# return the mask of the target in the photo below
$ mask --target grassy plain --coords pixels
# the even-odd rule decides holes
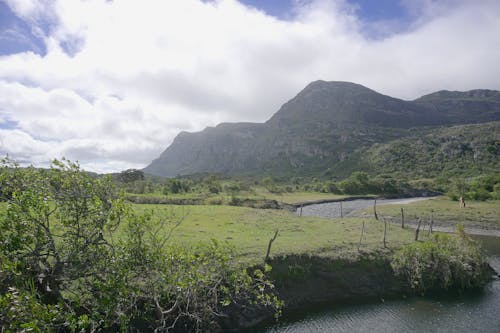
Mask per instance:
[[[373,219],[359,218],[331,219],[308,217],[299,217],[289,211],[281,210],[265,210],[242,207],[197,205],[187,206],[159,205],[140,205],[134,204],[134,210],[139,213],[153,209],[155,217],[166,222],[162,231],[166,236],[179,219],[184,216],[182,223],[173,231],[170,241],[186,245],[193,245],[201,241],[206,243],[212,239],[227,242],[235,246],[242,262],[261,262],[264,258],[269,240],[274,234],[275,230],[279,229],[279,235],[272,245],[271,256],[291,254],[305,254],[338,257],[355,257],[358,253],[357,249],[363,220],[365,224],[365,230],[361,250],[365,252],[380,251],[383,247],[383,223]],[[387,229],[387,247],[395,248],[411,241],[414,237],[412,231],[388,224]]]
[[[500,230],[500,200],[480,201],[466,201],[466,208],[460,208],[458,202],[443,196],[427,200],[401,205],[396,204],[386,205],[379,205],[377,208],[378,215],[388,218],[394,221],[400,221],[401,217],[401,213],[400,209],[404,208],[405,221],[415,223],[419,217],[426,221],[433,215],[435,225],[440,226],[454,226],[460,223],[466,227],[485,229],[496,229]],[[373,208],[364,210],[365,214],[373,214]]]

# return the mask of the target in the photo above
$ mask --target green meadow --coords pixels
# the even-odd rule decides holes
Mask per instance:
[[[139,214],[147,212],[152,213],[160,235],[165,237],[170,235],[169,242],[187,246],[194,246],[201,242],[220,241],[234,246],[241,262],[247,264],[260,263],[264,259],[269,241],[274,235],[275,231],[279,229],[279,235],[272,245],[271,257],[290,254],[305,254],[323,256],[355,258],[358,254],[358,247],[363,221],[365,225],[359,252],[376,252],[384,249],[383,240],[384,226],[383,222],[368,218],[344,218],[330,219],[315,217],[300,217],[288,210],[264,209],[219,205],[165,205],[131,204],[133,211]],[[388,250],[393,250],[413,240],[414,232],[410,229],[402,229],[396,225],[387,224],[386,245]],[[123,221],[118,229],[111,236],[115,241],[121,238],[127,221]],[[3,202],[0,206],[0,212],[4,212],[7,205]]]
[[[365,225],[364,234],[360,248],[361,252],[374,252],[383,249],[383,240],[384,224],[374,219],[359,218],[331,219],[308,217],[300,217],[286,210],[260,209],[219,205],[187,205],[183,206],[167,205],[142,205],[134,204],[133,208],[138,213],[152,211],[156,220],[164,223],[160,232],[167,236],[171,231],[171,237],[169,241],[185,245],[195,245],[200,242],[207,242],[213,239],[229,243],[235,247],[242,262],[257,263],[264,259],[269,241],[273,236],[276,230],[279,230],[279,235],[272,245],[271,256],[294,254],[306,254],[322,256],[343,257],[355,257],[358,253],[358,247],[363,221]],[[386,245],[390,250],[412,241],[414,235],[413,231],[388,224],[386,235]]]

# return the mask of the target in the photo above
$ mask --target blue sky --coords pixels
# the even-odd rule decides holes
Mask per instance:
[[[360,19],[371,22],[376,21],[397,19],[406,20],[409,18],[407,10],[401,3],[399,0],[349,0],[348,3],[357,7],[356,15],[359,15]],[[289,18],[292,14],[293,7],[297,0],[243,0],[242,2],[253,7],[260,9],[273,16],[284,19]]]
[[[7,55],[26,51],[30,51],[42,55],[46,55],[46,46],[42,35],[33,32],[33,22],[28,22],[18,17],[4,1],[0,0],[0,55]],[[399,0],[347,0],[348,4],[354,6],[356,16],[368,26],[372,27],[372,24],[383,22],[392,21],[391,27],[395,27],[394,30],[380,34],[372,29],[363,31],[368,35],[375,38],[384,37],[389,34],[397,33],[399,29],[403,29],[409,26],[412,21],[407,9]],[[294,7],[299,0],[243,0],[240,2],[263,11],[267,14],[283,20],[289,20],[293,19],[294,13]],[[35,25],[41,29],[45,35],[50,31],[50,22],[38,19]],[[66,42],[61,45],[68,53],[75,53],[75,46],[70,42]],[[308,0],[302,0],[303,3]]]
[[[27,51],[31,51],[43,55],[46,53],[46,46],[43,40],[43,36],[35,32],[32,22],[26,21],[17,16],[6,3],[0,0],[0,56]],[[43,34],[48,33],[49,29],[49,25],[45,22],[38,22],[37,27],[40,27]]]
[[[500,1],[496,0],[242,0],[147,0],[0,0],[0,157],[7,154],[20,161],[30,161],[38,165],[46,165],[51,159],[64,157],[79,161],[86,169],[102,172],[144,167],[167,147],[181,131],[195,131],[224,122],[263,122],[310,82],[318,79],[356,82],[387,95],[410,100],[437,90],[500,89],[500,33]]]

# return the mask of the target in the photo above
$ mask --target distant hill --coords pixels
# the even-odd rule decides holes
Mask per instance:
[[[453,175],[471,176],[486,173],[500,172],[500,122],[490,122],[482,124],[463,125],[423,130],[403,138],[386,143],[375,144],[369,148],[352,155],[345,161],[346,167],[341,164],[336,165],[332,171],[340,173],[347,169],[354,167],[360,170],[375,171],[380,174],[402,175],[411,178],[430,178],[442,175],[455,176]]]
[[[454,92],[442,91],[424,96],[414,101],[406,101],[387,96],[355,83],[315,81],[306,86],[299,94],[285,104],[266,123],[224,123],[196,133],[181,132],[166,150],[143,171],[160,176],[173,176],[208,172],[232,175],[322,175],[328,168],[344,175],[358,169],[369,169],[374,172],[384,164],[373,159],[367,160],[364,152],[369,150],[369,154],[376,154],[374,144],[383,144],[404,138],[414,141],[414,135],[421,132],[427,135],[434,129],[442,131],[441,127],[454,125],[500,121],[500,92],[489,90],[475,90],[467,92]],[[444,131],[435,135],[447,135]]]

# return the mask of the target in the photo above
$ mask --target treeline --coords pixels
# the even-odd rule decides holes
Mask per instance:
[[[353,172],[350,176],[344,179],[327,179],[300,177],[284,178],[267,176],[259,179],[255,178],[234,178],[222,175],[211,174],[179,177],[175,178],[164,178],[145,175],[141,170],[127,170],[112,177],[116,186],[129,194],[144,195],[158,195],[171,197],[171,201],[181,198],[196,199],[201,202],[219,199],[210,197],[221,195],[240,199],[246,196],[258,196],[259,188],[274,194],[280,194],[298,192],[312,192],[329,193],[343,195],[366,195],[370,194],[391,197],[414,196],[433,193],[445,193],[453,200],[457,200],[461,197],[470,200],[500,200],[500,173],[492,173],[472,178],[454,177],[445,175],[434,178],[411,180],[386,174],[374,176],[362,171]]]
[[[111,175],[116,186],[128,193],[135,194],[147,194],[156,193],[166,195],[189,193],[206,193],[217,194],[222,192],[231,193],[237,193],[241,191],[248,191],[254,182],[250,180],[237,180],[221,175],[210,174],[202,176],[168,178],[146,175],[140,170],[130,169]]]
[[[413,194],[416,190],[406,181],[386,176],[371,177],[368,173],[358,171],[351,174],[348,178],[341,180],[323,180],[316,178],[309,179],[294,177],[285,182],[282,180],[275,180],[271,177],[265,177],[258,183],[272,193],[311,192],[313,192],[353,195],[360,195],[371,194],[391,196],[405,196]]]
[[[258,187],[265,188],[268,192],[277,194],[299,192],[316,192],[354,195],[371,194],[394,195],[409,195],[415,190],[407,181],[387,176],[370,177],[366,172],[353,172],[349,178],[341,180],[328,180],[312,178],[293,177],[285,180],[268,176],[261,179],[249,178],[233,178],[221,175],[211,175],[187,177],[166,178],[147,176],[140,170],[127,170],[112,176],[118,187],[131,194],[158,194],[169,195],[193,193],[204,194],[218,194],[237,195],[244,192],[255,194]]]
[[[222,322],[221,318],[262,307],[279,311],[281,303],[273,293],[273,286],[267,278],[265,269],[242,269],[234,259],[234,250],[224,243],[214,242],[190,248],[172,244],[169,238],[182,221],[182,215],[160,220],[151,213],[137,215],[116,191],[110,177],[94,177],[80,170],[79,165],[66,161],[55,161],[50,169],[20,168],[14,163],[4,160],[0,167],[0,182],[5,203],[1,204],[0,225],[0,332],[85,332],[108,331],[207,331],[216,329]]]

